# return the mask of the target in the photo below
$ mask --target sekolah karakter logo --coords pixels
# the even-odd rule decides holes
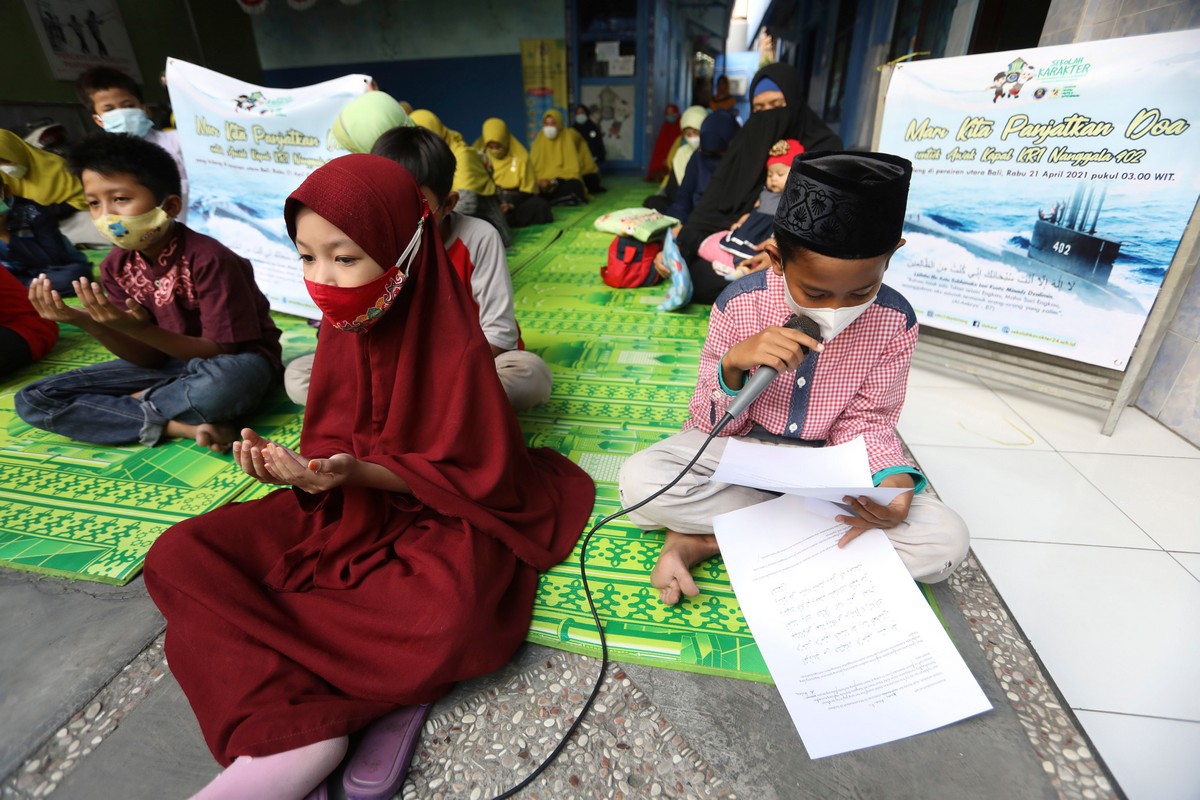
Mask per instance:
[[[285,96],[268,99],[261,90],[256,90],[251,93],[239,95],[231,101],[235,104],[235,113],[242,114],[264,116],[282,116],[286,107],[294,100],[291,96]]]
[[[1018,56],[1003,69],[995,74],[992,81],[993,103],[1001,99],[1014,100],[1019,98],[1022,88],[1036,77],[1037,72],[1036,67]]]
[[[1027,96],[1031,93],[1034,100],[1053,98],[1079,98],[1078,84],[1086,78],[1093,65],[1083,56],[1052,59],[1050,63],[1039,68],[1021,57],[1017,57],[994,75],[990,89],[993,93],[992,102],[1019,100],[1025,87],[1030,84],[1035,84],[1031,92],[1026,92]]]

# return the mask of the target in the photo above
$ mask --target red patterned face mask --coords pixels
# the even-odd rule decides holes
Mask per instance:
[[[425,218],[419,221],[414,236],[395,264],[380,276],[365,284],[353,287],[342,287],[316,283],[305,278],[305,283],[311,297],[328,322],[339,330],[355,333],[364,333],[377,323],[390,308],[401,290],[407,284],[409,269],[419,249]],[[404,271],[400,269],[403,263]]]

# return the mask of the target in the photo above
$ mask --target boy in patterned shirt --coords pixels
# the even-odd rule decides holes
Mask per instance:
[[[27,424],[82,441],[113,445],[139,442],[150,447],[167,438],[188,438],[215,451],[226,451],[239,433],[235,421],[252,411],[282,376],[280,332],[269,315],[268,301],[255,283],[252,264],[212,238],[193,231],[175,219],[181,206],[179,173],[172,157],[161,147],[129,134],[106,134],[85,139],[70,152],[67,164],[80,176],[96,229],[116,246],[101,264],[99,284],[84,278],[72,282],[83,307],[68,307],[43,275],[32,282],[28,295],[40,317],[81,327],[118,358],[43,379],[23,388],[14,398],[16,411]]]
[[[910,489],[885,506],[860,496],[843,499],[852,512],[836,518],[850,527],[838,544],[844,546],[867,529],[883,528],[913,577],[926,583],[945,580],[966,557],[969,535],[961,518],[935,498],[920,493],[928,481],[905,458],[896,431],[918,328],[912,307],[899,293],[882,283],[891,256],[904,242],[901,235],[911,171],[908,160],[887,154],[818,152],[796,157],[775,218],[775,242],[766,244],[772,268],[751,274],[728,287],[714,303],[688,420],[682,432],[632,456],[621,468],[620,486],[623,505],[638,502],[669,482],[692,459],[754,369],[763,364],[779,373],[758,398],[714,439],[695,466],[673,488],[628,517],[642,529],[666,528],[666,538],[650,580],[665,604],[700,594],[689,570],[719,552],[711,518],[774,497],[770,492],[710,480],[731,435],[781,445],[826,446],[864,437],[875,485]],[[791,315],[808,316],[821,327],[821,342],[784,325]]]

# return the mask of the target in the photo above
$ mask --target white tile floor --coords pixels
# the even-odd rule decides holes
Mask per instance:
[[[980,379],[914,364],[900,432],[944,500],[969,522],[974,551],[1103,759],[1131,800],[1200,800],[1200,450],[1135,408],[1126,409],[1112,438],[1099,433],[1105,412]]]

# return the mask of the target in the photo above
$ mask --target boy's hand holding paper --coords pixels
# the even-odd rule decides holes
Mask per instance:
[[[807,510],[828,518],[846,515],[877,523],[879,527],[890,527],[902,521],[903,517],[890,524],[883,524],[901,510],[892,504],[900,495],[908,493],[910,503],[912,490],[888,478],[878,487],[874,486],[869,468],[865,442],[862,436],[844,444],[825,447],[794,447],[755,443],[731,438],[711,479],[780,493],[804,496]],[[846,503],[845,497],[869,499],[870,506],[860,502]],[[854,527],[851,532],[870,529]],[[907,504],[903,504],[903,514],[907,515]]]

